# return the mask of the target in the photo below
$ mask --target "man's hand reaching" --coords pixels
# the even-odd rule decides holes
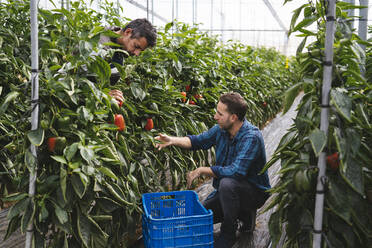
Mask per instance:
[[[114,90],[110,90],[109,95],[119,102],[124,102],[124,99],[123,94],[120,90],[116,90],[116,89]]]
[[[190,190],[193,181],[200,176],[200,168],[198,168],[192,171],[187,174],[187,188],[189,188]]]
[[[172,138],[167,135],[163,134],[159,134],[159,136],[156,136],[155,139],[162,142],[161,144],[156,144],[155,148],[156,147],[158,150],[162,150],[161,149],[166,147],[170,145],[172,145],[171,139]]]

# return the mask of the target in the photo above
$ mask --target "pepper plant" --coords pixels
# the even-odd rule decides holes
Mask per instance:
[[[326,9],[328,4],[324,1],[310,1],[294,11],[291,23],[291,32],[298,32],[304,41],[298,47],[296,59],[299,63],[300,83],[294,85],[287,91],[284,110],[288,110],[300,90],[304,90],[304,95],[298,107],[298,112],[293,125],[283,137],[273,157],[266,165],[266,169],[279,159],[281,164],[280,181],[271,191],[275,198],[267,209],[275,208],[268,224],[274,247],[278,244],[281,236],[285,236],[284,247],[311,247],[315,202],[318,156],[323,149],[328,153],[326,177],[321,179],[326,189],[324,206],[322,236],[322,247],[367,247],[371,245],[372,232],[370,228],[372,224],[371,199],[366,198],[371,186],[372,158],[372,151],[369,143],[372,137],[371,110],[372,98],[370,70],[371,42],[363,41],[351,30],[345,10],[357,7],[344,2],[337,2],[336,13],[332,89],[330,95],[329,131],[328,138],[319,130],[320,122],[320,108],[324,53]],[[360,48],[360,44],[367,46],[367,54]],[[316,32],[310,30],[312,24],[316,26]],[[361,73],[366,67],[368,72],[365,76]],[[367,56],[367,64],[362,63]],[[298,19],[303,13],[303,20]]]
[[[159,133],[175,135],[197,134],[214,125],[213,115],[220,93],[232,90],[241,91],[253,111],[246,117],[255,124],[262,126],[279,111],[279,99],[284,90],[294,82],[293,70],[285,68],[285,57],[272,49],[246,47],[238,43],[220,44],[217,39],[181,23],[169,23],[159,31],[158,45],[153,49],[146,50],[138,57],[127,57],[122,65],[115,64],[121,76],[117,84],[110,85],[111,68],[108,62],[115,49],[105,50],[98,43],[100,35],[115,35],[102,27],[101,23],[105,21],[112,25],[124,26],[127,20],[119,17],[112,4],[107,4],[100,8],[106,15],[91,9],[82,1],[72,2],[70,10],[63,9],[39,10],[40,126],[36,131],[30,131],[30,27],[25,24],[29,15],[29,2],[10,1],[0,2],[0,19],[5,21],[0,28],[0,148],[0,189],[1,205],[5,202],[12,204],[8,214],[9,222],[6,238],[19,228],[24,232],[28,224],[33,220],[35,247],[126,247],[134,233],[139,230],[142,210],[141,194],[149,192],[186,189],[186,172],[202,164],[207,166],[210,162],[206,151],[191,152],[172,147],[160,152],[156,152],[154,137]],[[36,194],[31,199],[28,195],[29,166],[37,166]],[[107,94],[112,89],[121,89],[125,99],[121,106]],[[29,151],[30,143],[38,147],[37,161]],[[172,33],[170,29],[174,25],[179,32]],[[152,119],[151,128],[147,127],[148,119]]]

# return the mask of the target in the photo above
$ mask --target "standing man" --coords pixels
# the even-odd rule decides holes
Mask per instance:
[[[116,38],[105,36],[101,36],[99,43],[104,44],[110,42],[115,43],[120,46],[121,49],[125,51],[131,56],[137,56],[143,51],[147,48],[155,46],[157,38],[157,31],[147,19],[143,18],[144,19],[136,19],[132,21],[123,28],[117,27],[107,28],[120,36]],[[120,79],[120,75],[114,64],[112,62],[122,65],[125,54],[117,51],[114,54],[110,62],[111,71],[112,71],[110,80],[113,85]],[[111,90],[108,94],[118,101],[124,101],[123,95],[120,90]],[[112,47],[106,46],[105,49],[113,48],[118,50],[118,47],[114,46]]]
[[[204,175],[214,177],[213,186],[216,190],[210,194],[203,204],[207,208],[213,211],[214,219],[214,223],[222,222],[220,235],[215,242],[215,248],[231,248],[235,242],[236,238],[237,221],[239,217],[245,225],[255,225],[255,216],[256,210],[262,206],[269,196],[266,190],[271,188],[267,172],[259,174],[266,162],[266,156],[264,142],[262,135],[259,129],[248,122],[245,118],[248,106],[243,97],[237,93],[226,93],[221,96],[217,105],[217,109],[214,118],[217,122],[215,126],[203,133],[198,135],[189,135],[185,137],[172,137],[162,134],[155,138],[163,143],[155,145],[160,150],[165,147],[172,145],[194,150],[201,149],[205,150],[215,146],[216,154],[216,165],[211,167],[200,167],[188,173],[187,180],[188,187],[190,187],[194,179]],[[248,214],[254,212],[253,218]],[[249,226],[246,228],[254,228],[254,226]]]

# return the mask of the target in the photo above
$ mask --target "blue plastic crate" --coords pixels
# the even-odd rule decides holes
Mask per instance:
[[[197,194],[193,191],[176,191],[174,192],[146,193],[142,195],[144,213],[142,217],[143,240],[147,248],[193,247],[204,248],[213,248],[213,214],[211,210],[207,211],[199,202]]]

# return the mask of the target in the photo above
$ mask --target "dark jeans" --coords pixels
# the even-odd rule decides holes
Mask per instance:
[[[269,196],[269,194],[259,189],[246,181],[241,181],[231,178],[222,178],[219,183],[219,187],[215,195],[206,199],[203,204],[206,209],[211,209],[213,212],[214,223],[222,222],[221,227],[221,234],[231,239],[235,239],[236,225],[236,221],[238,218],[244,222],[244,216],[247,216],[247,212],[260,208],[265,202]]]

